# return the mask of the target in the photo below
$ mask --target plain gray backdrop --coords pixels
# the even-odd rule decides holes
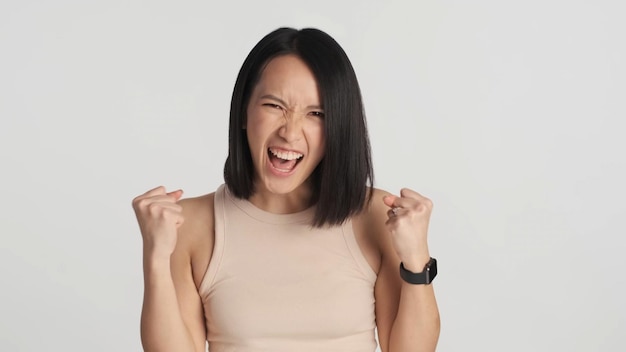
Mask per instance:
[[[0,1],[0,9],[0,247],[0,351],[140,351],[139,323],[142,295],[141,239],[131,206],[132,197],[158,185],[184,189],[187,197],[214,191],[220,183],[227,147],[227,122],[231,91],[239,68],[249,50],[264,35],[279,26],[318,27],[335,37],[351,58],[361,84],[370,131],[377,186],[397,194],[401,187],[409,187],[433,199],[435,205],[429,236],[432,255],[439,259],[439,274],[435,284],[443,324],[438,351],[626,351],[626,286],[625,163],[626,29],[622,1],[297,1],[221,2],[199,1]]]

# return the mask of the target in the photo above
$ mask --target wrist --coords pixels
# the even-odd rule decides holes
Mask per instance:
[[[412,272],[417,273],[422,272],[424,268],[430,260],[430,256],[428,252],[424,252],[414,256],[410,258],[406,258],[406,259],[402,261],[404,268]]]
[[[147,256],[144,256],[143,264],[144,278],[144,284],[147,287],[157,287],[161,285],[166,284],[172,280],[171,273],[170,262],[169,258],[155,258]]]
[[[144,269],[152,271],[155,270],[159,270],[167,268],[169,271],[171,259],[171,254],[164,251],[160,251],[152,249],[144,248],[143,255],[143,261]]]
[[[400,264],[400,276],[406,283],[414,285],[427,285],[431,283],[433,279],[437,276],[437,260],[434,258],[430,258],[427,264],[423,268],[420,272],[414,272],[406,269],[403,263]]]
[[[143,254],[144,258],[149,258],[152,260],[162,260],[169,259],[173,252],[174,248],[168,243],[164,243],[157,241],[153,239],[145,239],[143,242]]]

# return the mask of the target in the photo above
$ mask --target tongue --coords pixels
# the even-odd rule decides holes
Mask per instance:
[[[274,167],[278,169],[285,170],[291,170],[295,167],[296,163],[296,160],[284,160],[275,156],[271,155],[271,162]]]

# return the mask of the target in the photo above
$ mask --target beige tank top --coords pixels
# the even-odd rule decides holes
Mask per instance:
[[[276,214],[265,212],[246,200],[236,199],[223,184],[215,193],[215,238],[213,255],[200,287],[200,294],[204,305],[209,352],[296,351],[343,351],[375,351],[377,344],[375,338],[374,286],[376,275],[364,258],[356,241],[349,221],[341,226],[323,229],[312,228],[310,225],[315,209],[311,208],[295,214]]]

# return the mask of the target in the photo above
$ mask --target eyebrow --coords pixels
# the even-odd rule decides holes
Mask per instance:
[[[260,99],[267,99],[276,101],[285,106],[289,105],[283,100],[271,94],[267,94],[262,96],[261,95]],[[317,105],[309,105],[311,106],[307,106],[306,109],[314,109],[323,110],[323,108]]]

